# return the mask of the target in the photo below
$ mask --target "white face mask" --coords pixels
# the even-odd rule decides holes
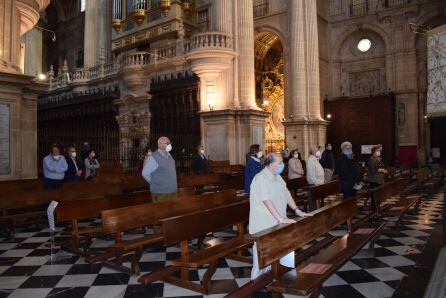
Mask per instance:
[[[200,151],[201,154],[204,154],[205,152],[204,148],[203,150],[202,148]]]
[[[375,154],[378,158],[379,157],[381,156],[381,151],[376,151]]]
[[[295,154],[293,155],[295,159],[298,159],[299,155],[297,154]]]
[[[146,153],[148,154],[146,155],[151,156],[152,154],[152,152],[150,151]]]
[[[58,161],[60,159],[60,155],[55,155],[53,156],[54,160]]]
[[[257,158],[259,158],[259,159],[263,157],[263,151],[258,151],[260,152],[257,152],[256,156],[257,154]]]
[[[315,155],[318,159],[319,158],[321,157],[321,152],[319,151],[317,151]]]
[[[94,158],[95,157],[95,153],[91,153],[92,158]]]
[[[76,152],[72,152],[71,155],[72,158],[76,158]]]
[[[332,146],[328,146],[327,149],[328,150],[332,150]]]
[[[169,152],[172,150],[172,145],[170,144],[168,144],[166,148],[166,151]]]

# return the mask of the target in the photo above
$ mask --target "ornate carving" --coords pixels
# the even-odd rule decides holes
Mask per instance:
[[[370,70],[372,71],[355,72],[349,74],[350,88],[350,96],[368,96],[379,93],[381,92],[380,75],[380,70]]]

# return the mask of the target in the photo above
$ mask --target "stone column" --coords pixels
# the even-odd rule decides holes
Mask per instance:
[[[317,12],[316,1],[312,0],[289,0],[289,7],[290,37],[289,78],[288,84],[292,84],[292,87],[288,88],[290,94],[287,98],[285,105],[285,114],[286,144],[291,148],[299,148],[305,158],[308,156],[309,147],[315,145],[323,145],[326,141],[326,129],[327,123],[321,116],[320,80],[319,73],[319,56],[318,41]]]
[[[40,13],[49,4],[49,0],[2,0],[0,4],[0,104],[1,119],[7,124],[0,126],[0,180],[28,179],[37,177],[37,94],[44,91],[44,86],[33,81],[34,77],[23,75],[19,65],[21,60],[20,37],[32,28],[39,21]]]
[[[285,83],[293,85],[289,90],[290,94],[289,99],[290,101],[285,104],[285,118],[287,119],[292,118],[298,120],[307,120],[308,111],[307,100],[307,80],[305,51],[306,39],[305,25],[304,0],[291,0],[289,13],[290,17],[290,50],[289,65],[290,69],[289,82]]]
[[[12,0],[6,0],[4,1],[0,1],[0,65],[0,71],[5,72],[21,73],[22,72],[19,66],[20,62],[20,24],[21,20],[19,11],[17,8],[16,3]]]
[[[212,30],[226,33],[232,35],[232,6],[233,0],[214,0],[212,4]]]
[[[28,32],[22,37],[22,42],[25,44],[24,71],[25,75],[35,76],[42,72],[42,63],[43,59],[42,52],[42,32],[38,29],[33,29]]]
[[[237,25],[238,23],[238,33],[237,37],[238,43],[239,76],[238,80],[239,88],[239,95],[240,107],[243,109],[251,109],[258,110],[255,101],[255,79],[254,44],[254,33],[253,10],[253,0],[237,0],[238,16]]]
[[[105,0],[97,0],[93,1],[86,1],[85,18],[84,41],[84,67],[86,68],[95,66],[100,64],[99,57],[103,48],[106,52],[106,60],[111,55],[107,52],[110,48],[111,30],[111,18],[110,14],[111,12],[111,1]]]

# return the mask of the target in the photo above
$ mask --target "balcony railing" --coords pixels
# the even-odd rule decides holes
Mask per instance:
[[[368,1],[360,1],[362,2],[357,2],[351,5],[350,6],[350,16],[357,16],[367,14],[367,13],[369,10],[369,5]]]
[[[410,0],[386,0],[385,3],[386,7],[390,8],[391,7],[403,5],[410,3]]]
[[[213,48],[228,49],[232,49],[232,40],[231,36],[221,32],[206,32],[204,33],[197,34],[191,37],[190,41],[185,44],[185,53],[190,52],[199,49],[209,49]]]
[[[254,18],[256,18],[264,16],[268,14],[269,12],[269,0],[256,0],[254,1],[253,12]]]
[[[149,65],[151,61],[151,54],[147,52],[133,52],[124,56],[121,60],[121,68],[126,67],[138,66]]]

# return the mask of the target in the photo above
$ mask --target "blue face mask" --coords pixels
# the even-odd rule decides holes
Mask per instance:
[[[280,175],[283,171],[285,166],[282,162],[276,170],[275,169],[275,174],[278,175]]]
[[[353,153],[352,150],[346,150],[342,153],[348,157],[351,157]]]

